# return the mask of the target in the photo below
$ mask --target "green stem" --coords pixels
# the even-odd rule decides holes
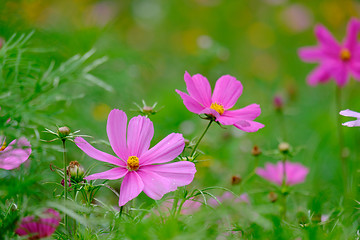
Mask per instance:
[[[119,214],[120,219],[121,218],[124,206],[121,206],[120,209]]]
[[[66,150],[65,141],[67,140],[63,139],[62,138],[63,146],[63,153],[64,171],[64,199],[65,209],[66,207],[67,196],[68,190],[68,184],[67,171],[66,167],[67,168]],[[65,230],[67,234],[68,232],[68,221],[66,213],[64,213],[64,220]]]
[[[342,109],[342,88],[337,86],[336,89],[336,110],[337,124],[338,136],[340,152],[340,159],[342,168],[344,187],[344,191],[346,194],[347,190],[347,175],[346,158],[344,154],[344,137],[343,128],[341,122],[341,117],[339,113]]]
[[[200,142],[208,130],[210,126],[213,121],[214,120],[210,120],[209,123],[205,129],[201,136],[198,140],[191,153],[190,156],[193,157],[194,153],[195,153],[198,146]]]
[[[256,170],[258,166],[259,158],[259,156],[254,156],[254,160],[255,162],[253,170],[241,181],[240,185],[240,189],[241,189],[241,185],[242,186],[248,181],[256,174]]]

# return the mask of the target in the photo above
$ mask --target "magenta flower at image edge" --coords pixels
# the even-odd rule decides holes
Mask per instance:
[[[304,47],[299,49],[298,53],[301,59],[306,62],[312,62],[319,63],[319,66],[314,69],[307,78],[308,84],[313,86],[319,83],[324,83],[328,81],[332,78],[334,78],[338,86],[342,87],[347,83],[351,74],[356,80],[360,80],[360,50],[357,36],[360,30],[360,23],[357,19],[353,18],[348,23],[346,36],[340,45],[323,25],[317,25],[315,28],[315,34],[318,40],[319,45],[315,47]]]
[[[243,87],[240,81],[236,80],[236,78],[229,75],[225,75],[219,78],[216,83],[213,94],[211,92],[211,87],[209,81],[203,76],[199,74],[192,76],[187,72],[185,72],[184,78],[189,95],[183,92],[176,90],[183,100],[184,104],[189,111],[198,114],[205,114],[213,116],[215,120],[224,125],[233,125],[239,129],[248,132],[255,132],[264,127],[264,125],[253,120],[260,115],[261,111],[259,104],[252,104],[243,108],[235,110],[230,110],[235,104],[242,93]]]
[[[31,146],[29,142],[26,138],[22,137],[16,140],[11,141],[9,145],[6,145],[6,142],[4,137],[0,136],[0,145],[1,143],[0,152],[0,168],[7,170],[11,170],[16,168],[26,161],[27,161],[31,153]]]
[[[299,163],[294,163],[287,161],[286,160],[285,165],[286,185],[293,185],[304,182],[307,175],[309,171],[307,167],[304,166]],[[256,174],[260,176],[269,181],[281,186],[283,181],[283,163],[284,162],[280,161],[276,164],[268,163],[265,164],[265,168],[257,168],[256,170]]]
[[[80,137],[75,138],[76,145],[89,156],[97,160],[113,164],[116,167],[107,171],[90,175],[84,178],[87,180],[102,179],[116,180],[124,177],[120,190],[119,206],[122,206],[139,195],[142,191],[151,198],[157,200],[161,199],[164,194],[177,189],[177,187],[187,185],[191,183],[194,177],[196,171],[195,164],[187,161],[183,161],[164,164],[176,158],[183,150],[185,145],[183,135],[176,133],[170,134],[149,150],[151,140],[154,133],[153,123],[147,118],[142,116],[138,116],[131,119],[127,128],[127,116],[122,110],[114,109],[109,113],[107,124],[107,134],[112,148],[117,156],[114,156],[96,149]]]
[[[34,216],[28,216],[23,218],[19,226],[15,231],[16,234],[20,236],[28,236],[30,240],[31,239],[35,239],[44,238],[52,235],[58,226],[60,222],[61,218],[59,213],[53,209],[48,209],[44,211],[42,215],[38,218]]]
[[[345,126],[352,127],[360,126],[360,113],[347,109],[348,110],[343,110],[338,114],[349,117],[353,117],[357,118],[357,120],[351,121],[346,122],[341,125]]]

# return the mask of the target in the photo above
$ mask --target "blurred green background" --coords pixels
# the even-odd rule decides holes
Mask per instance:
[[[60,62],[78,53],[83,54],[93,48],[97,50],[94,59],[108,55],[109,60],[94,70],[93,74],[112,86],[112,91],[106,91],[102,88],[85,86],[80,82],[73,87],[59,90],[70,96],[80,96],[75,100],[50,107],[61,110],[54,117],[54,124],[66,124],[73,130],[80,129],[82,134],[88,134],[97,139],[106,139],[106,121],[108,112],[114,108],[123,109],[130,117],[138,114],[134,102],[140,104],[143,99],[149,106],[156,102],[161,110],[151,118],[155,128],[154,144],[171,132],[181,132],[188,140],[200,135],[207,123],[188,111],[174,89],[186,90],[183,75],[186,70],[192,75],[198,73],[207,77],[213,86],[219,77],[226,74],[232,75],[242,82],[244,90],[236,105],[237,109],[256,102],[261,105],[262,113],[256,120],[266,125],[256,133],[244,133],[233,127],[220,128],[214,124],[199,147],[205,154],[201,159],[193,185],[203,187],[216,185],[231,188],[235,193],[248,192],[252,201],[266,201],[266,194],[257,190],[267,188],[268,184],[258,177],[253,178],[253,183],[241,189],[230,184],[232,175],[244,176],[250,172],[253,165],[252,148],[256,143],[266,154],[260,158],[260,167],[267,161],[277,162],[265,152],[276,148],[279,142],[287,141],[295,148],[302,148],[293,160],[311,168],[306,183],[295,187],[305,192],[308,198],[300,197],[297,210],[314,209],[324,214],[337,207],[342,200],[339,193],[343,191],[338,148],[334,82],[314,87],[307,86],[305,78],[315,65],[301,62],[297,55],[297,48],[317,44],[313,31],[315,24],[322,23],[340,40],[344,37],[348,20],[359,15],[360,5],[359,1],[339,0],[296,1],[284,0],[189,0],[170,1],[166,0],[105,1],[85,0],[33,0],[14,1],[0,0],[0,36],[6,40],[14,33],[25,33],[36,30],[30,45],[50,50],[36,56],[45,68],[53,61]],[[359,176],[356,172],[360,157],[360,133],[358,128],[344,128],[345,144],[348,148],[348,165],[353,193],[353,199],[357,199],[357,184]],[[344,88],[343,109],[360,110],[360,83],[353,80]],[[74,146],[70,146],[70,160],[78,159],[86,168],[95,162]],[[273,107],[273,99],[277,94],[284,99],[284,124]],[[96,145],[101,149],[112,152],[108,146]],[[60,166],[61,153],[54,153]],[[101,169],[101,163],[94,171]],[[115,197],[112,202],[116,205],[117,201]]]

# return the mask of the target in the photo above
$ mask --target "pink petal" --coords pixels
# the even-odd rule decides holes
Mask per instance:
[[[356,18],[352,18],[349,22],[347,26],[347,34],[344,40],[344,47],[345,47],[351,51],[351,52],[354,51],[358,43],[358,39],[357,39],[360,28],[360,22]]]
[[[13,140],[4,150],[0,152],[0,168],[7,170],[15,169],[16,168],[26,161],[27,161],[31,153],[31,146],[29,142],[26,138],[23,137],[17,140]]]
[[[224,109],[229,109],[233,107],[238,99],[241,95],[242,93],[243,87],[240,81],[236,80],[236,78],[229,75],[224,75],[217,80],[214,90],[212,98],[212,103],[217,103],[223,105]]]
[[[337,41],[333,38],[332,34],[322,25],[317,25],[315,28],[315,34],[318,40],[325,50],[333,54],[338,54],[341,48]]]
[[[128,157],[126,143],[126,134],[127,118],[126,113],[122,111],[117,109],[113,109],[109,114],[107,124],[107,133],[109,140],[111,146],[116,155],[123,160],[127,160]]]
[[[261,113],[261,109],[259,105],[257,104],[252,104],[237,110],[227,110],[217,119],[221,124],[226,125],[232,125],[240,120],[253,120],[258,117]]]
[[[345,65],[343,64],[342,64],[337,67],[338,68],[333,69],[333,76],[335,79],[338,86],[341,87],[345,86],[349,79],[349,74]]]
[[[75,140],[75,144],[85,153],[92,158],[96,159],[97,160],[113,164],[119,166],[126,166],[126,163],[122,160],[116,157],[104,152],[100,151],[96,149],[92,146],[85,140],[81,137],[76,137]]]
[[[341,124],[344,126],[351,127],[356,127],[360,126],[360,120],[356,120],[354,121],[349,121]]]
[[[185,161],[179,161],[181,162],[176,162],[172,163],[157,165],[148,165],[140,168],[146,171],[151,171],[161,176],[169,179],[173,185],[178,187],[180,186],[184,186],[190,184],[193,180],[194,176],[196,172],[195,164],[191,162]]]
[[[188,92],[190,96],[203,106],[206,107],[210,107],[211,103],[211,88],[209,82],[205,77],[200,74],[197,74],[191,77],[189,73],[185,71],[184,79],[186,83],[187,89]]]
[[[255,132],[264,127],[264,125],[260,123],[254,121],[246,120],[240,120],[235,124],[233,125],[237,128],[243,131],[248,132]]]
[[[185,145],[184,140],[182,134],[176,133],[171,133],[148,151],[143,154],[139,160],[141,166],[157,163],[163,163],[168,162],[174,159],[179,155],[180,155],[183,150]]]
[[[216,110],[209,108],[205,108],[207,109],[203,109],[200,113],[201,114],[205,114],[209,115],[214,116],[216,120],[220,117],[220,115]]]
[[[288,185],[292,185],[304,182],[307,175],[309,171],[307,168],[298,163],[294,163],[286,162],[286,184]]]
[[[351,117],[360,118],[360,113],[347,109],[345,110],[340,111],[340,113],[339,114],[343,116]]]
[[[349,70],[353,76],[355,80],[360,81],[360,65],[359,61],[355,60],[349,64]]]
[[[128,126],[128,133],[127,140],[128,152],[129,156],[135,156],[140,157],[143,153],[149,149],[151,140],[152,140],[154,133],[154,129],[153,124],[150,119],[144,116],[138,116],[131,119]]]
[[[194,99],[190,96],[185,93],[182,92],[178,90],[175,90],[181,97],[186,108],[191,112],[198,114],[204,109],[204,107]]]
[[[123,206],[124,205],[129,201],[133,199],[139,195],[143,190],[144,186],[144,184],[140,177],[136,172],[137,171],[129,171],[125,176],[121,185],[119,201],[119,206]]]
[[[301,59],[306,62],[318,62],[323,59],[324,55],[323,50],[318,47],[303,47],[298,50],[298,54]]]
[[[267,163],[266,162],[264,170],[263,168],[257,168],[256,170],[256,174],[260,176],[269,181],[281,186],[282,184],[282,176],[283,178],[282,169],[282,165],[276,164],[278,165],[274,165],[270,163]],[[281,162],[278,163],[282,164]]]
[[[159,175],[154,172],[144,169],[140,168],[137,172],[138,174],[141,178],[144,184],[144,188],[143,190],[146,195],[155,200],[159,200],[168,192],[176,190],[177,186],[171,183],[169,179],[165,177]]]
[[[330,80],[331,76],[329,65],[325,65],[323,64],[314,69],[308,76],[307,79],[307,83],[312,86],[314,86],[318,84],[318,83],[322,83],[326,82]]]
[[[118,179],[123,177],[127,174],[128,170],[126,168],[122,167],[116,167],[118,168],[114,168],[107,171],[93,174],[86,177],[84,179],[88,180],[103,179],[113,180]]]

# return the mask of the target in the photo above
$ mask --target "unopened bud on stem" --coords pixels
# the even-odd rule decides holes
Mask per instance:
[[[58,128],[58,133],[60,137],[60,138],[64,138],[68,136],[70,133],[70,128],[65,126]]]
[[[285,142],[283,142],[279,144],[278,147],[279,151],[284,154],[288,153],[290,149],[290,147],[289,143]]]

